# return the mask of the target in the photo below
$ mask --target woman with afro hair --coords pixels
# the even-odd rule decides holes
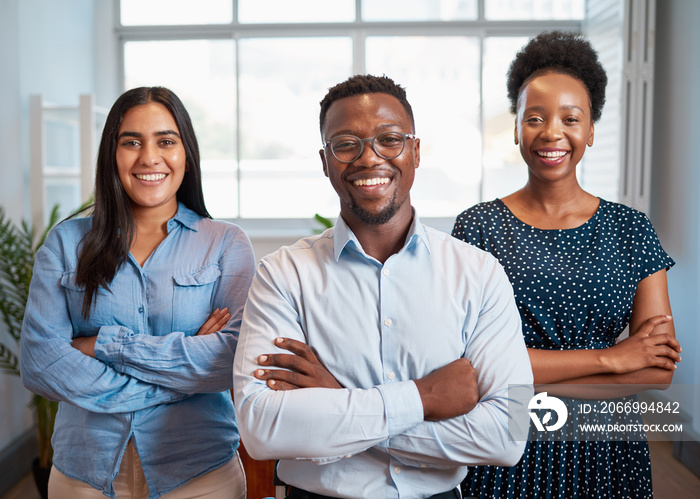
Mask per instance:
[[[579,35],[555,31],[544,33],[530,40],[514,59],[508,73],[508,93],[515,118],[514,138],[528,169],[528,182],[519,190],[500,199],[475,205],[458,216],[452,234],[495,255],[504,267],[514,288],[539,398],[556,397],[566,404],[569,418],[560,430],[546,431],[559,425],[532,410],[539,420],[532,428],[522,459],[515,467],[480,466],[472,468],[463,483],[464,496],[485,498],[652,498],[649,449],[644,432],[578,433],[581,423],[641,423],[638,415],[620,421],[619,415],[602,414],[611,402],[634,402],[643,385],[669,386],[681,349],[675,338],[665,272],[675,263],[664,251],[648,218],[639,211],[595,196],[581,189],[575,171],[587,148],[594,145],[594,123],[600,118],[605,98],[606,74],[589,42]],[[628,326],[629,338],[617,340]],[[578,409],[584,404],[591,409],[586,415]]]

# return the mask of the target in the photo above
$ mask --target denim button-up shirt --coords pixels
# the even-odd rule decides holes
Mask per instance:
[[[84,290],[75,283],[78,245],[92,224],[92,217],[66,221],[56,226],[37,253],[21,337],[21,367],[23,383],[32,391],[60,402],[53,438],[55,467],[65,475],[87,483],[113,498],[112,479],[116,476],[127,442],[132,438],[141,460],[151,499],[155,498],[229,461],[238,447],[239,435],[229,390],[232,385],[232,365],[244,304],[255,267],[251,243],[243,231],[233,224],[200,217],[180,203],[178,212],[167,224],[167,236],[141,267],[132,255],[118,271],[107,290],[100,289],[88,320],[81,315]],[[200,337],[195,334],[216,307],[228,307],[231,319],[222,331]],[[95,359],[87,356],[71,346],[72,337],[96,336]]]

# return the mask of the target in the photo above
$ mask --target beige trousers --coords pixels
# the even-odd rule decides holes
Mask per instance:
[[[160,497],[163,499],[246,499],[246,486],[244,470],[237,451],[233,458],[221,467],[192,480]],[[117,475],[113,482],[118,499],[146,499],[148,495],[148,489],[139,456],[130,440],[124,455]],[[59,472],[56,468],[52,467],[48,485],[49,499],[104,499],[102,492],[80,481],[69,478]]]

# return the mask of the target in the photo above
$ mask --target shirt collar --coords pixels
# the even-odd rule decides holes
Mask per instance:
[[[355,235],[345,222],[341,215],[339,215],[333,230],[334,257],[337,262],[342,252],[347,246],[351,245],[363,253],[365,253],[359,241]],[[415,243],[420,242],[425,246],[426,250],[430,253],[430,249],[424,225],[420,222],[419,217],[413,208],[413,219],[404,244],[399,253],[404,251],[408,247]]]
[[[193,231],[197,231],[196,226],[197,223],[202,217],[188,208],[180,202],[178,202],[178,210],[174,217],[167,222],[167,230],[168,234],[177,224],[179,224]]]

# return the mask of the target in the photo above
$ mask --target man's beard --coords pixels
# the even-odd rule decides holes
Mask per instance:
[[[367,211],[356,203],[355,199],[351,197],[350,209],[352,214],[356,216],[360,221],[367,225],[380,225],[386,223],[391,220],[398,210],[398,206],[396,201],[397,193],[394,192],[393,196],[386,207],[376,213]]]

